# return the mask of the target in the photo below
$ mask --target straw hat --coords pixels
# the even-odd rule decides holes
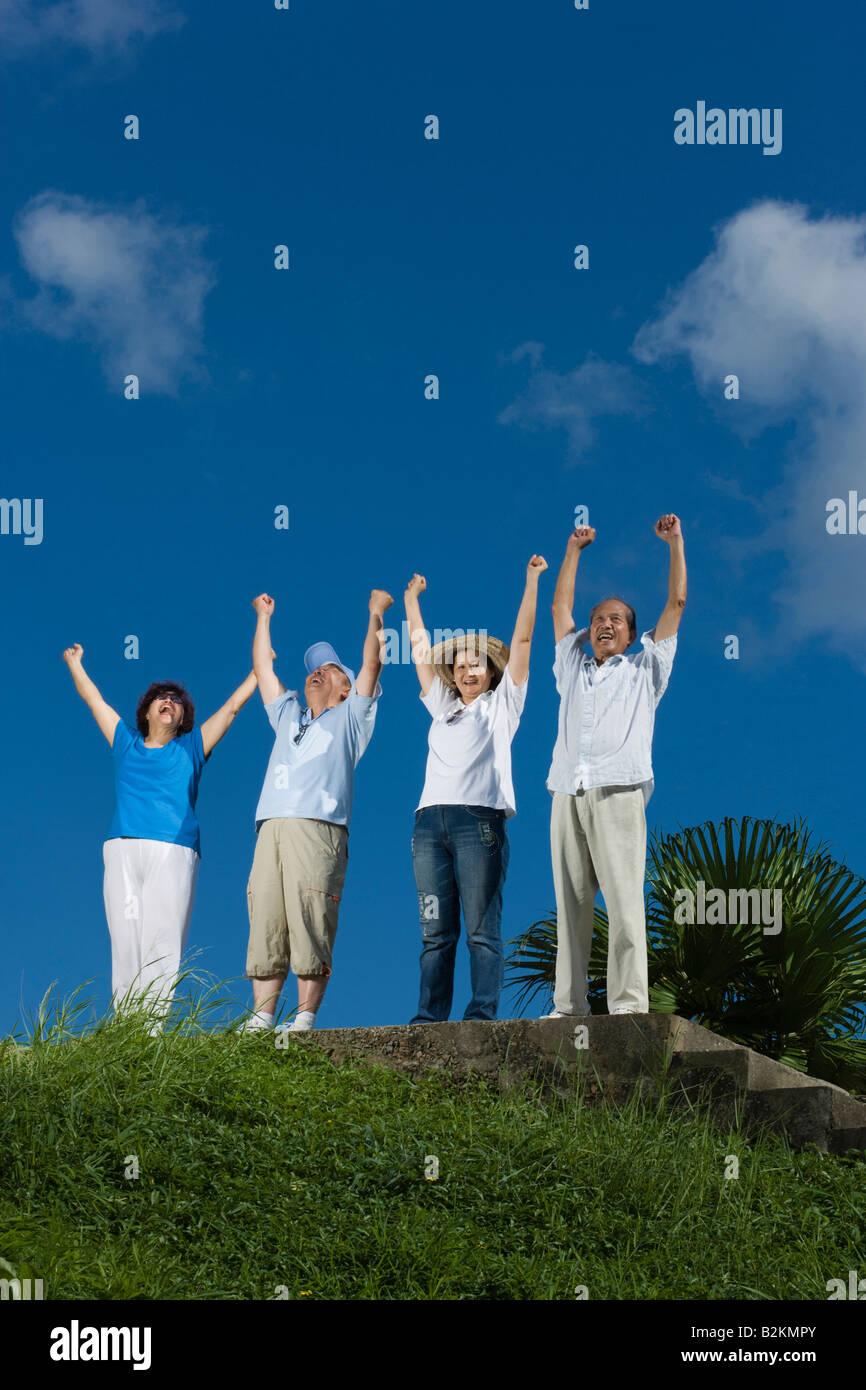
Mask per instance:
[[[480,644],[482,654],[490,661],[500,679],[505,670],[509,659],[509,647],[502,641],[485,633],[468,633],[463,636],[454,637],[440,643],[433,647],[430,654],[430,663],[435,674],[451,689],[456,689],[453,673],[453,665],[456,653],[463,650],[478,653]]]

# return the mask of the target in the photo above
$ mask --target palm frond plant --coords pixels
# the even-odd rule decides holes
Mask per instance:
[[[823,844],[814,844],[805,823],[790,824],[744,817],[651,836],[648,851],[646,895],[650,1005],[652,1011],[674,1012],[797,1069],[861,1092],[866,1091],[866,882],[831,857]],[[508,960],[508,984],[518,988],[517,1005],[520,1011],[540,995],[550,1000],[555,970],[556,921],[554,913],[519,936]],[[605,910],[596,906],[589,997],[592,1013],[605,1011],[608,924]]]

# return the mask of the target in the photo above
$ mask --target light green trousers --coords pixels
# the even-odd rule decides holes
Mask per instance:
[[[563,1014],[580,1015],[588,1014],[587,979],[593,929],[594,900],[600,888],[610,923],[607,975],[608,1012],[648,1012],[647,954],[644,891],[647,835],[643,789],[639,786],[596,788],[574,794],[554,793],[551,821],[551,843],[558,927],[554,1007]]]

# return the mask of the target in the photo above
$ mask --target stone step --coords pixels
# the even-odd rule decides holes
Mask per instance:
[[[706,1093],[718,1122],[730,1125],[738,1114],[750,1131],[765,1127],[785,1134],[796,1148],[811,1143],[826,1152],[866,1151],[866,1105],[832,1083],[806,1075],[674,1014],[595,1015],[584,1018],[474,1021],[310,1031],[291,1035],[293,1042],[323,1050],[335,1062],[352,1059],[382,1064],[409,1076],[444,1070],[459,1078],[475,1072],[504,1087],[534,1076],[560,1089],[569,1075],[583,1075],[589,1097],[620,1102],[637,1089],[650,1097],[666,1075],[684,1096]]]

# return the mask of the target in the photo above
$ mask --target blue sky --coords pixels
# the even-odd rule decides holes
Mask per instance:
[[[855,873],[866,874],[865,817],[857,770],[864,683],[863,536],[827,534],[826,502],[865,489],[866,268],[860,67],[865,20],[847,4],[772,3],[698,7],[690,0],[559,3],[348,3],[140,3],[135,18],[105,0],[63,6],[0,1],[5,99],[0,254],[4,498],[43,499],[42,543],[0,534],[3,611],[0,1030],[34,1007],[52,980],[64,994],[87,978],[98,1009],[109,1002],[109,946],[101,899],[101,847],[112,812],[112,758],[60,659],[63,647],[80,640],[88,673],[127,720],[151,679],[183,679],[206,718],[250,670],[254,595],[274,594],[277,670],[288,687],[301,682],[303,649],[324,637],[357,666],[371,586],[390,589],[398,627],[407,577],[424,572],[429,627],[481,627],[509,639],[530,554],[547,556],[526,711],[513,748],[517,799],[502,931],[510,938],[553,906],[545,781],[557,724],[549,602],[576,505],[587,505],[598,538],[580,566],[578,605],[620,591],[650,628],[665,602],[667,552],[651,528],[665,510],[682,516],[691,586],[673,677],[657,716],[650,826],[667,830],[729,815],[801,817]],[[427,722],[410,666],[386,667],[376,734],[358,770],[348,878],[323,1026],[406,1022],[417,1005],[419,934],[409,843],[425,765]],[[189,946],[245,1006],[246,882],[254,846],[253,816],[272,736],[256,695],[210,760],[199,793],[203,857]],[[698,104],[783,110],[783,147],[676,145],[673,112]],[[454,1016],[468,1001],[466,954],[461,942]],[[124,400],[123,378],[140,375],[141,399]],[[723,399],[726,374],[739,375],[740,400]],[[726,635],[740,636],[740,660],[724,660]],[[291,269],[274,270],[274,246],[286,243]],[[589,270],[573,268],[574,245],[589,246]],[[140,139],[123,139],[126,115],[140,117]],[[424,399],[427,374],[440,377],[440,399]],[[140,660],[123,658],[127,635],[139,637]],[[289,507],[289,530],[273,529],[276,506]],[[423,138],[427,115],[439,116],[439,140]]]

